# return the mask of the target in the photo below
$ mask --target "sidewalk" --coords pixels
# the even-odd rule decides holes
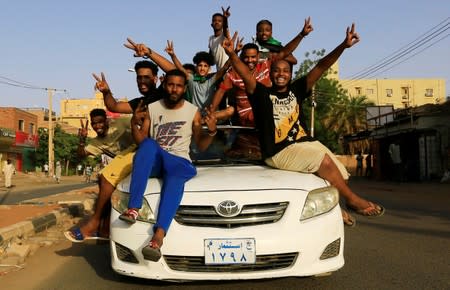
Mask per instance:
[[[91,185],[85,188],[61,193],[45,197],[32,199],[17,205],[0,205],[0,258],[8,245],[18,240],[26,239],[53,226],[58,224],[64,219],[69,219],[74,216],[81,216],[85,210],[92,210],[92,208],[98,193],[98,187],[95,183],[91,183]],[[10,190],[4,187],[4,180],[1,180],[0,189],[0,196],[19,194],[25,190],[46,189],[63,185],[78,184],[85,182],[83,176],[63,176],[59,185],[53,178],[46,177],[41,173],[24,173],[18,172],[13,178],[12,182],[13,186]]]

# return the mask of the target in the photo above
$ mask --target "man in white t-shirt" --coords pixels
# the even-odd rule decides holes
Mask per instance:
[[[217,13],[213,14],[212,18],[211,27],[213,28],[214,34],[209,37],[208,45],[210,54],[213,56],[216,67],[216,71],[219,71],[225,64],[228,59],[228,55],[225,52],[222,46],[222,43],[226,34],[226,30],[228,29],[228,18],[230,15],[229,8],[228,6],[226,10],[222,7],[223,14]]]

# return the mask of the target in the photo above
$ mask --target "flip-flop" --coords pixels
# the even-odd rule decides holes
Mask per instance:
[[[150,243],[142,249],[142,252],[144,259],[156,262],[161,258],[161,252],[159,247],[155,242],[151,241],[150,242]],[[154,244],[157,247],[153,247]]]
[[[75,243],[81,243],[87,240],[102,240],[107,241],[110,239],[108,238],[99,236],[98,233],[94,233],[94,235],[85,237],[81,232],[80,228],[78,227],[76,227],[71,230],[67,231],[64,232],[64,236],[69,240]]]
[[[356,213],[363,216],[370,217],[379,217],[383,215],[385,211],[385,208],[382,206],[378,204],[375,204],[371,202],[369,202],[369,206],[363,209],[356,209],[346,206],[350,209]],[[374,211],[379,211],[375,213],[371,213]]]
[[[131,208],[129,209],[128,209],[119,216],[119,219],[128,223],[133,224],[135,223],[137,218],[139,214],[137,210]]]
[[[347,212],[346,210],[342,209],[341,208],[342,214],[343,222],[345,226],[351,227],[355,227],[356,225],[356,218]]]

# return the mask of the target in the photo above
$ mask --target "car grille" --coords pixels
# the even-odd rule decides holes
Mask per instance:
[[[245,205],[237,216],[231,217],[223,217],[218,214],[213,206],[203,206],[181,205],[178,210],[175,219],[178,223],[186,226],[207,227],[230,228],[236,228],[238,227],[274,223],[281,219],[288,205],[288,202],[280,202],[277,203]]]
[[[255,264],[238,264],[216,265],[205,265],[204,258],[203,256],[168,256],[164,255],[164,258],[168,266],[173,270],[187,272],[242,272],[255,271],[274,270],[287,268],[293,265],[298,257],[298,253],[284,253],[286,254],[260,255],[256,256],[256,260]]]
[[[116,252],[119,259],[125,262],[134,263],[136,264],[139,263],[136,257],[134,256],[132,251],[128,248],[118,243],[115,243],[116,248]]]
[[[335,257],[339,254],[340,248],[340,243],[341,239],[339,238],[329,244],[325,249],[320,257],[320,260],[323,260]]]

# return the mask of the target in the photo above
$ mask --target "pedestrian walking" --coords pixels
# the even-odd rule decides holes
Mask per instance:
[[[5,180],[5,187],[7,188],[11,188],[12,186],[12,177],[14,173],[15,175],[15,168],[10,159],[7,159],[7,163],[3,169],[4,176]]]
[[[56,163],[55,174],[55,178],[57,183],[60,183],[61,175],[62,170],[60,161],[57,161]]]
[[[49,166],[46,162],[43,167],[44,169],[45,176],[48,177],[49,173]]]
[[[87,183],[91,182],[92,168],[90,165],[87,165],[85,168],[85,182]]]
[[[363,152],[359,151],[356,157],[357,164],[356,169],[356,176],[362,176],[363,172],[363,158],[362,153]]]

